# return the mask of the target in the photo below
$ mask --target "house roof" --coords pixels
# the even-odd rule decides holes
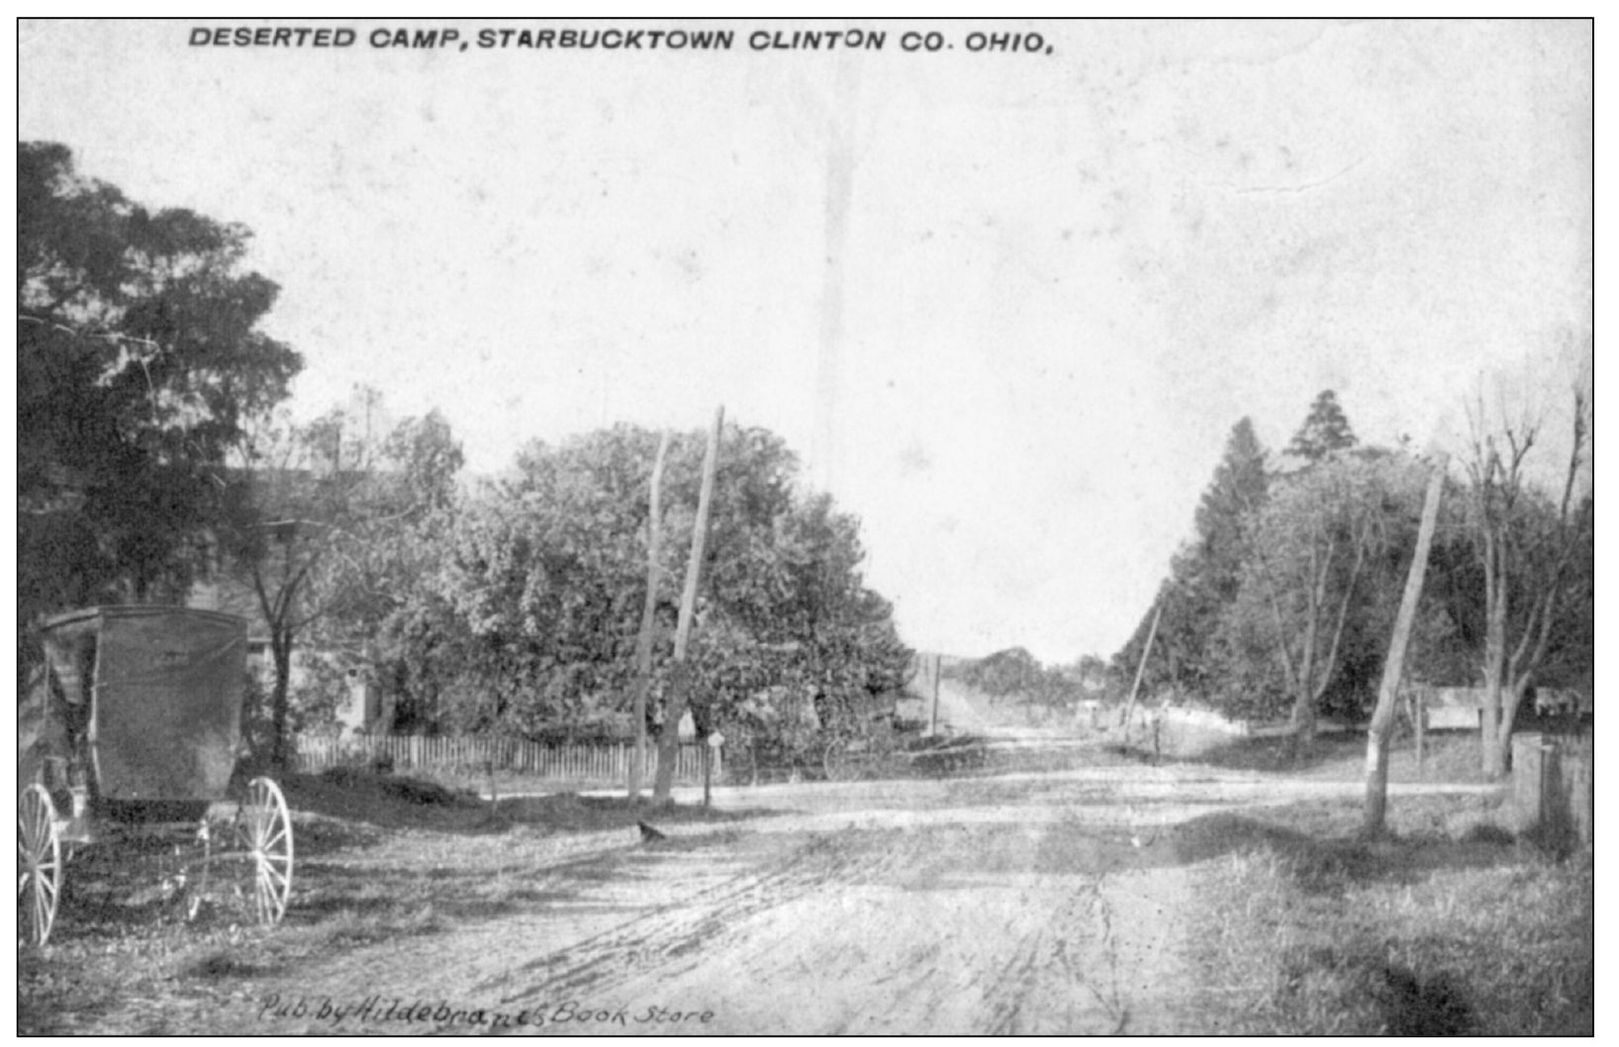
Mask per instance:
[[[240,580],[220,575],[211,581],[194,584],[186,600],[186,606],[192,609],[230,614],[247,620],[250,642],[266,641],[269,636],[269,629],[262,616],[257,596],[251,586]]]

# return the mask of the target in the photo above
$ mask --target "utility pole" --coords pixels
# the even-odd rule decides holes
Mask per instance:
[[[687,657],[711,506],[719,443],[722,435],[724,410],[722,405],[716,411],[705,454],[697,514],[694,523],[690,553],[674,643],[674,661],[663,728],[659,741],[659,756],[654,789],[654,804],[666,804],[670,798],[676,761],[679,751],[679,722],[686,709],[691,680]]]
[[[1398,613],[1381,683],[1378,700],[1368,732],[1366,802],[1362,835],[1370,840],[1383,834],[1387,800],[1388,744],[1395,715],[1398,690],[1403,677],[1405,656],[1424,581],[1428,558],[1440,504],[1448,457],[1441,452],[1435,460],[1425,498],[1416,547]]]
[[[932,697],[929,736],[937,736],[938,712],[940,689],[940,681],[942,670],[942,654],[935,653],[934,660],[932,686]]]
[[[1130,724],[1139,689],[1144,675],[1144,671],[1158,628],[1163,610],[1164,599],[1160,598],[1158,602],[1128,699],[1124,720],[1125,734],[1124,744],[1128,745]]]
[[[650,687],[652,650],[657,596],[660,579],[661,514],[660,499],[661,479],[670,438],[669,430],[665,430],[661,436],[650,481],[648,533],[648,567],[646,595],[636,650],[636,678],[634,707],[635,749],[629,772],[628,793],[631,800],[639,800],[646,757],[646,701]]]

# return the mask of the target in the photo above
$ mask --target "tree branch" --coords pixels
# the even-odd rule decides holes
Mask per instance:
[[[1290,689],[1299,686],[1298,678],[1287,642],[1287,632],[1278,594],[1270,573],[1268,561],[1255,542],[1253,546],[1254,555],[1260,566],[1260,577],[1271,608],[1275,625],[1275,636],[1278,649]]]
[[[1335,670],[1341,639],[1345,630],[1349,607],[1363,569],[1369,543],[1363,535],[1363,540],[1357,544],[1356,558],[1339,608],[1335,627],[1319,685],[1315,689],[1314,695],[1317,699],[1324,693]]]

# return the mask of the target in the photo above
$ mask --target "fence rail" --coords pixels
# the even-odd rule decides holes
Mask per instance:
[[[368,765],[380,759],[390,760],[396,770],[427,769],[476,774],[490,768],[542,778],[587,782],[616,783],[626,782],[635,747],[628,743],[549,746],[517,739],[479,736],[378,736],[342,738],[304,736],[296,742],[296,768],[308,774],[334,767]],[[674,781],[679,784],[700,784],[702,780],[702,744],[682,742],[677,755]],[[649,742],[643,780],[650,785],[657,766],[657,748]],[[721,750],[714,750],[712,776],[717,782],[722,776]]]

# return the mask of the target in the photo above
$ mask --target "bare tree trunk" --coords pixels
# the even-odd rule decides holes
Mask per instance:
[[[1326,587],[1334,554],[1331,548],[1318,576],[1317,590],[1311,601],[1311,623],[1307,632],[1305,651],[1301,657],[1299,698],[1294,711],[1295,741],[1295,757],[1309,755],[1315,741],[1318,706],[1334,675],[1351,603],[1366,560],[1370,536],[1363,533],[1355,539],[1355,556],[1343,595],[1339,601],[1330,641],[1324,656],[1318,650],[1318,636],[1326,599]]]
[[[674,653],[674,672],[658,747],[659,757],[654,786],[654,804],[664,805],[670,801],[675,765],[679,750],[679,723],[688,702],[691,679],[687,663],[687,649],[693,620],[709,517],[724,413],[722,406],[716,412],[705,455],[697,514],[694,522],[691,550],[677,626]]]
[[[1307,755],[1313,747],[1316,731],[1316,702],[1313,688],[1308,678],[1300,678],[1290,719],[1295,757]]]
[[[1526,675],[1519,681],[1503,686],[1501,710],[1493,762],[1495,776],[1501,776],[1509,771],[1513,729],[1517,712],[1520,708],[1528,687],[1529,677]]]
[[[287,724],[289,717],[289,707],[291,638],[272,634],[271,649],[274,672],[271,707],[272,733],[272,764],[277,774],[285,774],[288,763]]]
[[[669,441],[669,433],[667,429],[662,434],[650,480],[647,589],[636,649],[636,677],[634,706],[635,748],[628,775],[628,794],[631,799],[639,799],[646,756],[646,700],[650,688],[652,651],[657,595],[660,578],[661,513],[660,497],[661,479]]]
[[[1403,678],[1405,657],[1422,590],[1440,503],[1448,457],[1441,454],[1434,466],[1427,491],[1416,544],[1385,664],[1377,703],[1368,733],[1366,803],[1362,834],[1367,839],[1383,835],[1387,802],[1388,744],[1396,712],[1399,687]]]
[[[1481,734],[1482,767],[1489,778],[1501,777],[1508,765],[1513,721],[1524,692],[1546,656],[1562,586],[1577,546],[1584,540],[1583,528],[1574,526],[1570,515],[1576,482],[1587,457],[1590,426],[1588,391],[1578,385],[1574,391],[1573,437],[1551,546],[1520,532],[1512,514],[1527,488],[1523,462],[1538,438],[1537,424],[1507,424],[1500,433],[1488,432],[1481,397],[1474,424],[1471,458],[1468,464],[1477,519],[1475,523],[1485,584],[1486,627]],[[1516,631],[1509,629],[1509,608],[1515,596],[1525,617]],[[1548,549],[1554,555],[1547,575],[1537,568],[1538,556]]]
[[[1499,741],[1499,718],[1503,703],[1502,698],[1505,672],[1504,601],[1499,601],[1489,608],[1490,619],[1487,624],[1485,674],[1481,715],[1481,744],[1482,768],[1487,777],[1498,778],[1502,771]]]

